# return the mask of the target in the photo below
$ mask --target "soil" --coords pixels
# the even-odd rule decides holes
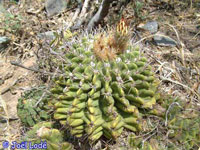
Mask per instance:
[[[47,31],[56,30],[61,28],[69,22],[74,10],[68,11],[50,18],[47,17],[43,8],[45,2],[41,0],[31,0],[27,2],[23,0],[20,5],[6,2],[4,7],[14,14],[23,16],[24,19],[21,24],[22,28],[15,33],[6,31],[2,28],[0,28],[0,35],[5,35],[11,38],[12,42],[5,51],[6,52],[0,54],[0,103],[0,142],[5,140],[12,141],[20,137],[24,130],[17,115],[17,103],[23,92],[32,87],[39,85],[43,82],[38,74],[31,71],[11,64],[10,61],[20,61],[20,64],[29,68],[37,68],[38,61],[37,52],[43,48],[46,43],[45,39],[38,39],[37,34]],[[196,27],[200,25],[200,17],[195,16],[200,13],[199,7],[186,8],[185,4],[168,4],[176,9],[160,9],[161,5],[150,5],[154,3],[151,1],[149,5],[147,3],[141,10],[143,16],[148,16],[146,20],[139,21],[142,23],[153,20],[157,20],[159,24],[159,30],[179,42],[179,46],[173,48],[167,47],[159,47],[154,45],[146,39],[140,43],[146,56],[149,57],[150,62],[155,70],[158,77],[171,73],[170,77],[174,82],[167,81],[167,83],[161,80],[161,85],[164,91],[175,96],[179,96],[183,99],[187,98],[196,104],[200,105],[200,98],[196,95],[200,95],[200,42],[200,29]],[[140,38],[149,36],[139,32]],[[168,66],[161,64],[165,62]],[[151,13],[150,14],[151,10],[156,10]],[[133,19],[131,23],[135,23]],[[133,14],[126,13],[132,16]],[[133,25],[132,30],[135,30]],[[5,119],[9,120],[7,123]],[[130,7],[126,10],[129,11]]]
[[[8,132],[0,133],[0,139],[14,140],[15,139],[18,133],[19,136],[20,134],[20,123],[19,119],[17,115],[17,106],[18,100],[21,96],[24,91],[29,88],[38,84],[36,76],[38,74],[33,74],[33,72],[22,68],[11,65],[10,62],[16,59],[15,57],[2,57],[1,55],[0,60],[1,60],[0,67],[1,73],[0,71],[1,80],[3,80],[3,84],[0,85],[1,93],[1,99],[6,105],[4,112],[7,111],[7,114],[4,119],[9,118],[11,124],[10,125],[10,130],[5,130]],[[36,62],[36,58],[34,57],[30,57],[23,61],[22,64],[23,65],[27,67],[34,67],[34,66]],[[6,122],[4,121],[6,123],[2,123],[1,126],[2,129],[4,129],[9,126],[7,126]],[[14,135],[14,139],[13,138]]]

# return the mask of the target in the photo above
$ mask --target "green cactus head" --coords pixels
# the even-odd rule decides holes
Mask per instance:
[[[103,38],[99,44],[97,40],[92,47],[91,39],[83,38],[82,42],[78,43],[74,43],[70,51],[65,55],[65,63],[59,68],[63,70],[63,75],[55,78],[54,81],[55,84],[51,91],[57,101],[55,108],[54,119],[58,120],[62,125],[67,127],[70,130],[71,134],[77,137],[81,137],[86,133],[90,141],[95,141],[103,135],[108,138],[112,138],[114,139],[121,135],[124,128],[134,131],[141,131],[141,125],[140,120],[141,118],[140,109],[152,109],[154,104],[156,103],[156,84],[154,76],[151,70],[151,66],[147,62],[146,58],[142,57],[139,51],[139,48],[135,48],[131,46],[127,46],[123,51],[123,53],[116,53],[112,57],[113,50],[110,54],[110,50],[114,48],[114,47],[108,45],[107,37],[103,36],[105,39],[104,46],[102,46]],[[94,50],[99,46],[103,50]]]

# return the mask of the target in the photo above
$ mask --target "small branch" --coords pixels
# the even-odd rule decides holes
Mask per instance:
[[[42,101],[44,97],[47,93],[48,92],[44,92],[40,98],[34,106],[36,108],[41,101]]]
[[[171,79],[166,78],[162,76],[160,76],[161,80],[164,81],[168,81],[181,86],[184,87],[184,88],[189,90],[199,98],[200,98],[200,95],[191,88],[177,81],[175,81]]]
[[[90,0],[85,0],[83,5],[82,8],[81,12],[80,13],[79,17],[77,16],[79,18],[76,22],[71,28],[72,32],[74,30],[76,30],[80,28],[83,23],[84,25],[85,20],[86,22],[87,16],[87,10]],[[90,10],[91,12],[91,9]]]
[[[80,14],[80,17],[85,17],[85,15],[87,11],[88,5],[90,0],[85,0],[84,4],[83,5],[82,10]]]
[[[165,126],[167,126],[168,118],[168,116],[169,112],[174,105],[177,105],[181,108],[180,104],[178,102],[174,102],[171,104],[170,105],[166,112],[165,121]]]
[[[109,11],[110,5],[111,2],[112,4],[113,0],[103,0],[97,12],[90,21],[87,27],[87,31],[91,31],[93,27],[99,24],[101,20],[105,18],[107,15]]]
[[[9,62],[13,65],[26,69],[31,71],[43,73],[42,71],[32,68],[29,68],[22,65],[17,62],[13,61]]]
[[[173,26],[169,24],[166,24],[169,26],[173,29],[177,37],[179,44],[181,45],[180,54],[182,61],[182,62],[185,67],[185,56],[184,52],[183,43],[181,41],[178,33],[174,26]]]
[[[84,4],[83,5],[82,9],[79,16],[80,19],[77,20],[76,24],[71,27],[71,29],[72,31],[80,28],[83,23],[85,22],[87,14],[86,16],[86,14],[88,6],[90,0],[85,0]],[[76,18],[78,17],[77,15]]]
[[[158,128],[157,127],[152,130],[150,133],[152,133],[151,135],[148,136],[147,138],[146,138],[142,141],[142,149],[144,147],[144,144],[148,140],[158,132]],[[153,131],[154,131],[154,132]],[[152,132],[153,132],[153,133]]]
[[[77,18],[81,10],[81,6],[79,5],[75,13],[74,14],[74,15],[71,22],[69,23],[68,28],[73,28],[73,24]]]
[[[32,68],[29,68],[22,65],[17,62],[13,61],[9,62],[13,65],[26,69],[34,72],[39,73],[50,75],[52,76],[56,74],[55,73],[49,72],[44,72],[44,71]]]

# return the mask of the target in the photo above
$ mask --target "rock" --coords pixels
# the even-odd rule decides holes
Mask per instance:
[[[0,37],[0,52],[4,50],[10,42],[10,39],[4,36],[2,37]]]
[[[37,36],[41,39],[44,39],[48,41],[52,41],[54,38],[55,40],[55,36],[53,31],[48,31],[46,32],[37,34],[39,35]]]
[[[144,26],[144,23],[143,25],[139,25],[139,29],[140,28],[144,30],[146,30],[153,34],[154,32],[155,34],[158,30],[158,23],[155,21],[149,21],[151,22],[147,22]]]
[[[155,35],[153,38],[154,44],[158,46],[166,46],[175,47],[177,44],[177,42],[171,38],[164,35]]]
[[[10,2],[20,3],[19,2],[21,1],[19,0],[10,0]]]
[[[3,77],[0,76],[0,87],[3,83],[4,85],[4,81]]]
[[[200,83],[197,90],[197,91],[200,95]]]
[[[45,4],[45,8],[47,12],[47,16],[52,16],[57,14],[63,11],[67,6],[66,0],[47,0]]]

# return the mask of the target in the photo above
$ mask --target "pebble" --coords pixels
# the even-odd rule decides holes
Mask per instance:
[[[175,47],[177,44],[177,42],[171,38],[164,35],[155,35],[153,38],[154,44],[158,46]]]
[[[46,31],[48,32],[40,33],[39,32],[38,36],[40,39],[44,39],[48,41],[51,41],[55,39],[55,36],[53,31]]]
[[[47,16],[52,16],[58,14],[64,10],[67,6],[66,0],[47,0],[45,4],[45,8],[47,12]]]
[[[8,45],[10,41],[10,39],[4,36],[2,37],[0,37],[0,51],[1,53],[4,49],[5,51],[5,49]]]
[[[151,21],[149,22],[145,23],[147,24],[141,25],[140,24],[139,28],[143,29],[148,31],[152,34],[156,33],[158,30],[158,25],[157,21]]]

